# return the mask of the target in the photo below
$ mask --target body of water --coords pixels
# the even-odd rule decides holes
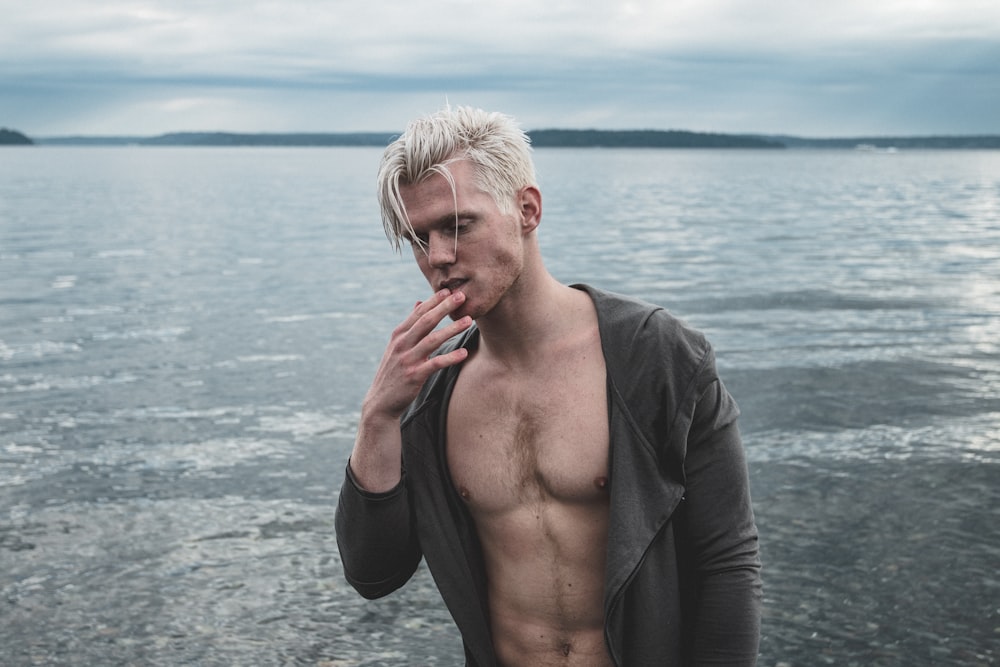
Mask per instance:
[[[409,256],[395,256],[382,234],[373,192],[379,149],[75,148],[29,147],[0,150],[0,663],[7,665],[460,665],[460,641],[425,569],[398,594],[377,602],[362,601],[342,579],[331,521],[361,402],[389,332],[427,289]],[[701,151],[540,149],[536,155],[545,205],[540,239],[549,267],[562,281],[588,283],[660,303],[707,334],[717,349],[720,371],[740,405],[764,560],[765,604],[760,665],[993,665],[1000,661],[1000,170],[998,152]]]

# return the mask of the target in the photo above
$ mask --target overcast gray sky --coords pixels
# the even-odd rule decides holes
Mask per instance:
[[[0,0],[0,124],[33,136],[152,134],[174,131],[290,132],[399,131],[410,118],[450,103],[482,106],[515,115],[524,127],[641,128],[828,136],[1000,133],[1000,3],[996,0],[637,0],[614,2],[595,0],[399,0]]]

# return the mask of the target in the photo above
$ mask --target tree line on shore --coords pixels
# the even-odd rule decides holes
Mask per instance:
[[[2,127],[0,127],[0,145],[30,145],[34,143],[30,138],[20,132]]]
[[[528,132],[533,145],[540,148],[695,148],[750,149],[817,148],[840,149],[868,148],[883,149],[1000,149],[1000,135],[975,135],[895,137],[809,138],[780,135],[729,134],[666,130],[541,129]],[[0,128],[0,145],[61,145],[90,146],[104,145],[183,146],[385,146],[398,135],[394,133],[259,133],[191,132],[170,133],[154,136],[72,136],[37,138],[33,139],[16,130]]]

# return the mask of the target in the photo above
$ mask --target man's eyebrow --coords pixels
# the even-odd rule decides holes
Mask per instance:
[[[476,218],[476,213],[469,211],[458,211],[443,215],[433,221],[430,225],[431,228],[440,229],[454,226],[457,220],[467,220]]]

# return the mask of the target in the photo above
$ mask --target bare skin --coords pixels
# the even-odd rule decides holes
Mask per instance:
[[[487,575],[494,649],[501,665],[563,665],[569,667],[603,667],[611,664],[603,639],[603,590],[608,521],[608,444],[606,376],[594,308],[586,294],[558,283],[543,267],[535,231],[541,219],[541,197],[536,187],[525,187],[515,196],[515,212],[503,215],[491,197],[474,186],[472,165],[462,160],[449,166],[457,186],[457,214],[451,189],[441,175],[400,189],[417,237],[413,255],[436,295],[417,306],[395,331],[365,401],[350,467],[361,485],[371,491],[386,491],[400,482],[401,445],[397,420],[432,372],[449,365],[463,363],[447,414],[447,459],[454,485],[468,505],[481,542]],[[427,358],[446,339],[468,328],[474,318],[480,331],[479,347],[471,356],[462,349],[440,357]],[[448,316],[454,321],[435,332],[435,326]]]
[[[463,366],[448,411],[448,461],[454,484],[467,503],[475,521],[486,564],[495,650],[502,665],[609,665],[603,638],[603,581],[608,515],[607,466],[608,444],[604,371],[597,335],[582,333],[549,348],[549,353],[535,365],[508,367],[479,350]]]

